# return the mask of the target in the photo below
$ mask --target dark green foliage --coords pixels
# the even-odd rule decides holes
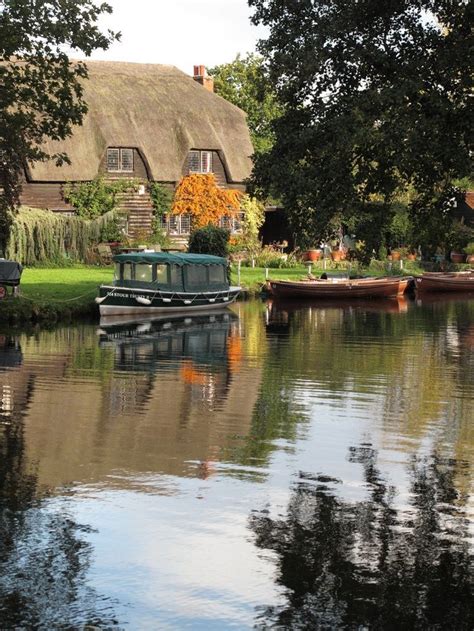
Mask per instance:
[[[252,21],[269,28],[269,38],[259,44],[285,112],[274,122],[275,144],[268,154],[257,156],[254,177],[254,186],[281,197],[300,245],[304,246],[323,236],[329,221],[336,215],[344,221],[372,212],[390,214],[390,204],[408,189],[415,191],[413,209],[434,217],[427,242],[444,234],[439,228],[450,214],[442,203],[453,179],[468,176],[472,171],[473,109],[470,104],[473,82],[473,2],[434,0],[379,1],[337,0],[248,0],[255,13]],[[428,225],[425,216],[417,229]]]
[[[228,230],[209,224],[207,226],[192,231],[189,240],[188,251],[192,253],[209,254],[222,257],[227,257],[228,253],[228,243],[230,235]]]
[[[0,189],[4,190],[0,196],[1,248],[5,247],[8,236],[9,222],[7,215],[17,206],[20,188],[20,179],[25,163],[52,158],[59,164],[68,160],[64,154],[48,155],[40,148],[46,139],[62,140],[70,135],[74,125],[80,124],[88,108],[82,98],[83,94],[82,80],[87,77],[86,65],[80,61],[71,64],[64,50],[68,47],[89,55],[96,49],[105,49],[119,36],[109,31],[104,34],[98,29],[97,20],[105,13],[111,13],[111,7],[105,3],[96,4],[91,0],[50,0],[46,2],[32,2],[28,0],[4,0],[0,5],[0,138]]]
[[[119,216],[114,214],[113,218],[106,222],[101,231],[100,236],[100,242],[119,242],[123,239],[124,235],[124,217]]]
[[[150,195],[156,217],[160,217],[171,212],[171,208],[173,199],[173,191],[161,184],[153,181],[150,185]]]
[[[160,183],[152,182],[150,185],[150,195],[154,210],[154,214],[152,222],[152,234],[153,242],[159,245],[163,248],[170,246],[171,240],[162,227],[162,218],[171,212],[173,197],[173,191]]]
[[[273,144],[274,138],[272,127],[272,121],[282,113],[282,107],[278,102],[275,90],[266,72],[262,57],[249,53],[246,57],[237,56],[233,62],[217,66],[209,70],[210,75],[214,77],[214,88],[216,93],[246,112],[248,124],[255,153],[259,154],[267,152]]]
[[[101,176],[91,181],[78,183],[69,183],[65,186],[64,193],[65,200],[73,206],[79,216],[85,219],[94,219],[116,209],[119,203],[121,193],[134,189],[137,184],[135,180],[125,180],[105,181]]]

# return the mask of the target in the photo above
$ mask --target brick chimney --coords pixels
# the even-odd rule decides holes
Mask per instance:
[[[214,92],[214,82],[213,78],[207,75],[206,68],[204,65],[194,65],[194,71],[193,76],[194,80],[201,84],[204,88],[211,92]]]

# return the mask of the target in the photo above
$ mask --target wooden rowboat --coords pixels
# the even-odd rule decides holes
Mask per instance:
[[[469,271],[465,272],[445,273],[442,272],[434,273],[427,273],[415,278],[416,288],[418,292],[474,292],[474,273]]]
[[[402,296],[413,281],[413,277],[384,277],[382,278],[347,279],[295,281],[269,281],[269,287],[272,294],[277,297],[284,298],[340,298],[344,299],[363,298],[386,298]]]

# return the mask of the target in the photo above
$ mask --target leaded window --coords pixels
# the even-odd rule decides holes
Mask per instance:
[[[211,173],[213,169],[212,168],[212,152],[208,151],[192,150],[189,154],[188,162],[189,172],[192,173]]]
[[[107,148],[107,172],[134,172],[134,150],[131,148]]]

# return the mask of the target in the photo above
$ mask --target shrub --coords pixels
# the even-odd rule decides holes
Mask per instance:
[[[465,254],[470,255],[474,255],[474,241],[470,241],[464,249]]]
[[[73,206],[79,216],[85,219],[94,219],[103,215],[117,208],[120,194],[137,186],[137,181],[132,179],[117,180],[112,182],[106,182],[101,176],[91,181],[79,183],[67,183],[64,189],[64,199]]]
[[[262,248],[260,252],[255,259],[255,263],[257,267],[276,268],[291,268],[297,266],[297,262],[294,256],[290,256],[284,255],[278,250],[269,245]]]
[[[228,243],[230,234],[229,231],[210,224],[207,225],[207,226],[193,230],[190,235],[189,241],[188,252],[193,253],[209,254],[227,258],[228,252]]]

